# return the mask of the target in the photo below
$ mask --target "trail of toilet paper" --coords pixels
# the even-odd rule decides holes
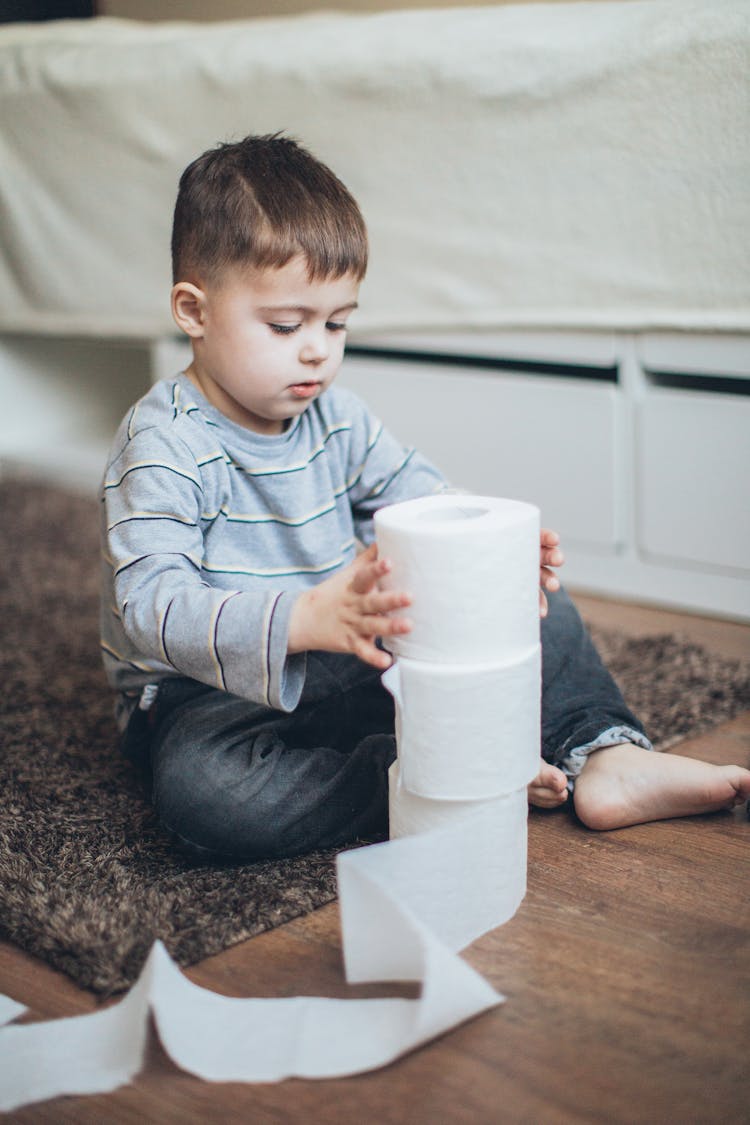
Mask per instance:
[[[65,1094],[104,1093],[132,1080],[143,1064],[150,1012],[163,1046],[177,1066],[209,1081],[273,1082],[289,1077],[332,1078],[379,1067],[502,1001],[502,997],[454,951],[514,914],[526,888],[517,871],[524,868],[526,808],[517,807],[514,822],[499,823],[488,806],[472,822],[472,837],[467,844],[465,823],[343,854],[339,858],[339,890],[347,977],[352,982],[383,980],[421,980],[420,999],[342,1000],[302,996],[289,999],[244,999],[223,997],[192,984],[173,963],[160,941],[154,945],[139,979],[123,1001],[93,1014],[40,1023],[7,1026],[0,1030],[0,1109],[5,1110]]]
[[[430,770],[416,769],[429,791],[425,796],[405,786],[403,772],[422,752],[401,746],[390,775],[391,841],[340,854],[337,861],[344,961],[348,981],[421,981],[419,999],[339,1000],[317,997],[275,999],[227,998],[196,986],[174,965],[162,943],[156,942],[135,985],[120,1002],[91,1014],[40,1023],[13,1024],[24,1006],[0,997],[0,1104],[2,1111],[65,1094],[104,1093],[133,1080],[143,1063],[151,1014],[164,1048],[179,1067],[209,1081],[270,1082],[290,1077],[331,1078],[377,1068],[501,1002],[504,998],[456,953],[478,937],[513,917],[525,894],[527,802],[524,782],[536,727],[520,718],[505,725],[500,753],[511,766],[516,752],[528,763],[509,775],[510,791],[458,799],[454,781],[472,770],[470,746],[453,725],[446,735],[454,754],[441,750],[438,785],[430,786]],[[460,586],[472,578],[456,566],[485,567],[487,553],[503,548],[503,526],[510,526],[515,545],[506,558],[513,576],[507,581],[496,558],[496,577],[529,602],[529,538],[534,537],[532,597],[536,597],[538,538],[532,509],[514,508],[510,517],[503,501],[461,498],[471,515],[454,516],[455,497],[446,505],[449,549],[436,562],[446,582],[453,567],[453,604],[463,601]],[[491,627],[502,629],[498,644],[482,646],[491,666],[516,668],[517,690],[538,692],[537,640],[506,590],[489,616]],[[450,664],[458,651],[462,672],[467,671],[471,629],[487,631],[488,614],[450,629],[450,649],[422,599],[415,593],[415,605],[427,629],[414,625],[419,658]],[[447,591],[438,581],[423,589],[442,613]],[[471,547],[461,563],[461,535],[454,524],[471,526]],[[439,525],[427,519],[420,529],[432,526],[427,545],[442,538]],[[488,752],[480,729],[474,753],[481,762]],[[436,676],[436,693],[444,695],[451,674]],[[408,543],[411,512],[395,539]],[[409,707],[431,707],[430,694],[422,683],[423,702]],[[431,573],[417,550],[418,573]],[[401,520],[400,505],[383,513]],[[494,699],[487,722],[498,721]],[[525,563],[512,572],[517,556],[525,553]],[[481,691],[471,706],[481,706]]]

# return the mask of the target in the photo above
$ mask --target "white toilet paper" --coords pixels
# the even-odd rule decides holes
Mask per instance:
[[[434,831],[340,854],[337,861],[345,965],[348,981],[415,980],[423,983],[419,999],[340,1000],[305,996],[279,999],[229,998],[195,986],[177,970],[160,942],[155,943],[138,981],[121,1002],[100,1012],[65,1019],[0,1028],[0,1112],[63,1094],[103,1093],[132,1080],[143,1064],[150,1014],[166,1052],[184,1070],[211,1081],[274,1082],[290,1077],[329,1078],[377,1068],[502,1001],[503,997],[455,951],[514,915],[525,892],[526,809],[522,794],[508,802],[509,817],[497,817],[497,802],[479,802],[471,817],[451,817]]]
[[[538,587],[540,514],[536,507],[519,501],[477,496],[442,495],[409,501],[379,510],[374,519],[380,557],[389,559],[393,567],[383,584],[385,588],[409,592],[414,600],[407,613],[414,623],[411,633],[388,639],[388,648],[399,656],[441,663],[481,663],[513,658],[533,648],[539,641]]]
[[[455,803],[403,797],[401,828],[409,829],[406,836],[339,856],[338,871],[346,969],[348,980],[418,979],[420,962],[408,965],[412,956],[403,940],[394,940],[392,931],[395,915],[384,899],[396,904],[400,916],[409,915],[433,941],[437,935],[447,948],[461,949],[487,931],[504,923],[517,911],[526,891],[527,806],[525,789],[503,798],[476,802],[458,802],[458,812],[451,807]],[[380,887],[378,909],[373,906],[371,888]],[[398,774],[396,769],[394,787],[398,793]],[[419,824],[425,825],[426,831],[416,831]]]
[[[541,735],[540,693],[541,649],[539,645],[512,663],[445,665],[399,658],[383,676],[383,682],[396,701],[398,751],[403,785],[413,793],[426,797],[461,800],[491,797],[527,785],[539,770]]]
[[[510,830],[510,836],[504,836],[497,850],[504,853],[510,866],[517,860],[525,880],[525,847],[518,851],[515,845],[525,838],[527,814],[527,794],[525,785],[513,791],[487,799],[443,800],[420,796],[405,787],[398,760],[389,769],[389,828],[391,840],[413,835],[420,835],[448,828],[457,829],[463,828],[470,837],[480,809],[491,808],[490,816],[499,831]]]
[[[269,1000],[226,998],[194,986],[174,967],[161,943],[155,944],[137,983],[119,1004],[97,1013],[63,1020],[0,1028],[0,1111],[61,1094],[104,1092],[130,1080],[142,1065],[150,1012],[166,1052],[183,1069],[212,1081],[275,1081],[288,1077],[333,1077],[379,1067],[459,1023],[501,1002],[503,998],[455,952],[514,915],[526,891],[527,783],[537,770],[539,749],[538,512],[529,505],[480,497],[446,496],[394,506],[375,516],[380,552],[393,560],[392,585],[413,592],[414,633],[399,642],[400,659],[387,675],[396,696],[399,760],[389,771],[392,841],[340,854],[337,867],[345,966],[349,981],[421,980],[420,999],[344,1000],[304,997]],[[0,1019],[12,1020],[23,1006],[0,999]]]

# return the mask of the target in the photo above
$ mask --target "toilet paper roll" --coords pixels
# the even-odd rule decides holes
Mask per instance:
[[[528,798],[525,786],[486,800],[443,800],[419,796],[405,787],[400,761],[395,761],[389,769],[389,835],[391,839],[424,834],[447,828],[465,828],[465,835],[469,841],[479,813],[485,816],[485,806],[491,806],[490,816],[497,826],[498,832],[503,832],[503,844],[510,848],[510,840],[525,836],[528,810]],[[515,846],[507,853],[508,864],[517,861],[520,865],[520,873],[525,885],[526,871],[525,845],[518,850]]]
[[[437,934],[449,948],[463,948],[483,933],[513,917],[526,892],[528,807],[525,788],[492,800],[468,802],[447,802],[422,799],[408,793],[400,783],[398,766],[395,762],[388,774],[393,821],[390,842],[340,856],[338,863],[341,919],[347,979],[354,981],[382,979],[417,979],[417,962],[409,967],[409,952],[405,940],[392,940],[397,921],[394,904],[419,926],[424,934]],[[372,907],[372,893],[378,886],[387,890],[390,903],[381,898],[375,911]]]
[[[381,509],[374,517],[379,554],[391,561],[392,570],[383,583],[385,588],[409,592],[413,600],[408,612],[414,626],[409,634],[388,639],[389,650],[402,657],[443,663],[488,662],[514,658],[532,648],[539,640],[538,586],[539,582],[539,512],[536,507],[519,501],[481,496],[443,495],[413,500]]]
[[[512,663],[444,665],[399,658],[383,676],[383,683],[396,701],[396,732],[402,784],[414,794],[437,799],[472,800],[506,793],[527,785],[538,773],[541,742],[541,646],[537,646]]]

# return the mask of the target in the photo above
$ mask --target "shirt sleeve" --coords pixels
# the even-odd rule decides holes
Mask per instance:
[[[107,471],[103,495],[106,518],[106,553],[112,576],[113,609],[121,625],[124,643],[137,658],[277,709],[291,712],[299,701],[305,674],[305,655],[286,655],[289,618],[297,593],[281,590],[258,591],[216,587],[206,581],[202,570],[204,501],[200,466],[186,444],[177,435],[149,429],[136,434]]]
[[[351,416],[353,420],[349,474],[349,493],[355,527],[359,539],[367,545],[374,539],[373,516],[377,510],[388,505],[451,490],[440,470],[415,449],[401,444],[356,396],[352,395]]]

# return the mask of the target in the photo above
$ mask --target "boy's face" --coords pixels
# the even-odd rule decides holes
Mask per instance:
[[[348,316],[356,306],[359,284],[352,276],[310,282],[305,261],[300,256],[279,269],[228,272],[219,284],[202,289],[183,283],[173,289],[173,311],[178,324],[193,338],[194,360],[187,372],[209,401],[232,420],[262,434],[282,433],[289,419],[301,414],[333,381],[342,362]]]

